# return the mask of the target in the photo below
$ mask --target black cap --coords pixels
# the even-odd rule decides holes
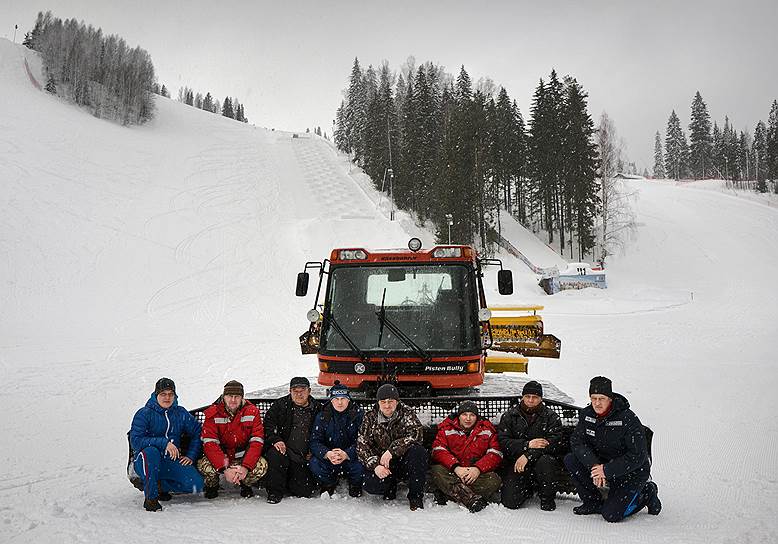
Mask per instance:
[[[460,403],[458,407],[456,412],[458,416],[466,412],[471,412],[477,416],[479,415],[479,411],[478,407],[475,402],[469,400],[465,400]]]
[[[172,379],[164,377],[159,379],[156,383],[155,388],[155,395],[159,395],[163,391],[168,390],[172,390],[175,394],[175,384]]]
[[[290,381],[290,388],[301,387],[310,387],[310,381],[305,377],[293,377]]]
[[[589,391],[589,395],[597,394],[604,395],[613,399],[612,383],[610,379],[606,377],[602,376],[598,376],[591,379],[590,384]]]
[[[376,398],[377,401],[389,399],[394,399],[399,401],[400,397],[397,388],[392,384],[386,383],[381,386],[377,391]]]
[[[526,383],[523,388],[522,392],[522,396],[529,394],[538,395],[536,396],[543,397],[543,392],[542,385],[538,382],[533,380]]]

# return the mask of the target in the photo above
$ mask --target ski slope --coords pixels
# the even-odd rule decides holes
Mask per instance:
[[[322,139],[254,128],[158,97],[156,119],[147,126],[127,128],[103,121],[34,88],[23,67],[24,57],[39,75],[41,62],[27,50],[0,39],[0,336],[1,404],[0,477],[0,542],[158,542],[172,539],[208,543],[233,539],[273,542],[368,542],[380,536],[391,542],[693,542],[776,542],[778,506],[777,399],[778,296],[772,281],[778,273],[778,213],[774,207],[713,190],[636,180],[638,229],[633,244],[610,264],[607,291],[588,289],[545,297],[524,265],[508,257],[518,286],[515,297],[490,298],[491,303],[545,303],[546,330],[563,339],[562,359],[532,361],[529,376],[549,381],[584,404],[589,377],[605,373],[631,402],[638,416],[655,430],[653,475],[665,507],[658,518],[641,513],[619,525],[572,515],[573,499],[559,499],[557,512],[541,512],[536,502],[516,513],[494,505],[475,516],[454,505],[435,507],[428,495],[424,511],[411,513],[404,498],[385,505],[379,498],[287,499],[275,506],[265,504],[263,491],[249,501],[227,492],[214,501],[178,496],[157,515],[141,510],[142,495],[128,484],[124,471],[129,421],[163,374],[176,380],[181,404],[190,408],[212,402],[228,379],[240,379],[251,390],[283,384],[294,374],[314,375],[316,359],[300,356],[297,337],[307,326],[304,316],[312,300],[293,297],[294,277],[305,261],[323,259],[334,246],[393,247],[420,233],[407,216],[388,222],[386,205],[353,168]],[[493,290],[494,272],[486,280]]]

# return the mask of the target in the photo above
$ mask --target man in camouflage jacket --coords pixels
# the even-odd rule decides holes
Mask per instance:
[[[359,459],[366,467],[365,491],[372,494],[381,494],[386,501],[395,499],[398,480],[408,480],[408,497],[411,510],[423,508],[423,493],[428,465],[426,449],[422,445],[423,433],[421,423],[413,410],[399,401],[399,393],[396,387],[390,384],[384,384],[378,389],[376,406],[366,413],[358,435],[357,452]]]

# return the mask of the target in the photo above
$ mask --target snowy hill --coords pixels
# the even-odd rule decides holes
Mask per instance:
[[[154,542],[174,538],[203,543],[248,537],[273,542],[373,541],[377,526],[388,540],[403,542],[571,542],[772,542],[777,540],[778,482],[775,351],[778,346],[778,293],[772,283],[778,272],[778,210],[720,192],[637,180],[625,182],[639,191],[637,238],[624,255],[615,258],[609,270],[609,289],[543,295],[522,263],[506,258],[517,277],[517,294],[491,302],[546,304],[546,329],[564,340],[560,361],[532,361],[529,375],[550,381],[584,404],[590,376],[605,373],[655,433],[653,474],[665,506],[659,517],[640,514],[619,525],[571,515],[574,500],[559,500],[556,513],[541,512],[535,503],[516,513],[495,505],[475,516],[453,505],[409,512],[404,500],[389,505],[376,498],[289,499],[276,506],[227,494],[212,502],[195,497],[177,498],[159,515],[141,510],[141,497],[123,475],[129,421],[162,374],[176,379],[182,405],[192,407],[212,401],[226,380],[236,378],[253,390],[286,382],[292,374],[315,374],[315,359],[299,355],[298,340],[310,302],[292,296],[295,276],[305,261],[323,258],[333,246],[397,247],[417,232],[406,216],[389,223],[384,202],[322,139],[262,130],[157,97],[157,117],[149,126],[125,128],[95,118],[33,87],[23,65],[26,56],[32,72],[40,77],[40,64],[33,53],[0,39],[0,354],[3,439],[0,443],[0,501],[3,541],[50,542]]]

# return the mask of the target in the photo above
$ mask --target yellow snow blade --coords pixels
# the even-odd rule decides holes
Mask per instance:
[[[526,373],[528,366],[528,358],[519,355],[501,354],[498,355],[487,354],[485,365],[485,372],[490,373],[517,372]]]
[[[553,335],[544,334],[542,317],[536,313],[544,307],[534,305],[528,306],[494,307],[490,308],[493,314],[490,323],[493,343],[490,350],[517,353],[527,356],[554,358],[559,358],[561,349],[561,341]],[[529,315],[494,316],[498,312],[533,312]]]

